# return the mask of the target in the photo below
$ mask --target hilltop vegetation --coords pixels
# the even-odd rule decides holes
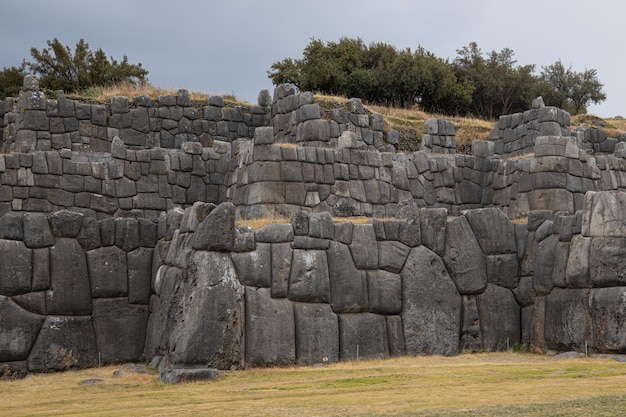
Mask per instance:
[[[415,49],[398,49],[394,46],[380,42],[367,45],[359,38],[355,39],[344,37],[337,42],[325,42],[313,38],[303,51],[302,58],[296,59],[289,57],[273,64],[267,75],[275,85],[287,82],[294,84],[303,91],[312,91],[326,94],[359,97],[372,104],[410,108],[417,105],[421,110],[453,116],[460,115],[492,119],[504,114],[520,112],[529,108],[533,98],[542,95],[547,105],[553,105],[575,114],[585,113],[589,104],[602,102],[607,98],[595,69],[588,69],[578,72],[564,65],[560,60],[541,68],[540,74],[535,74],[535,65],[520,65],[514,58],[514,51],[508,48],[484,53],[474,41],[457,51],[457,57],[451,61],[438,57],[420,46]]]

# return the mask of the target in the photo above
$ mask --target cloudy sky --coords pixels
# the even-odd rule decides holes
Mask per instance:
[[[100,1],[78,0],[16,0],[2,2],[0,9],[0,68],[18,65],[24,58],[30,59],[30,47],[45,48],[47,40],[55,38],[72,48],[81,37],[94,49],[100,48],[118,60],[127,55],[131,63],[140,63],[149,71],[148,80],[154,85],[166,88],[181,88],[213,94],[233,93],[238,97],[254,103],[261,88],[273,89],[266,73],[273,63],[286,57],[299,58],[312,37],[326,41],[337,41],[343,36],[363,39],[364,43],[384,42],[400,48],[422,46],[440,57],[454,59],[457,50],[473,41],[485,52],[511,47],[519,64],[536,64],[537,71],[559,59],[576,71],[595,68],[608,98],[601,105],[590,107],[590,112],[605,117],[626,116],[626,61],[621,52],[624,40],[623,19],[626,14],[626,3],[606,0],[586,1],[529,0],[514,2],[490,0],[444,0],[430,1],[408,0],[321,0],[311,1],[263,0],[214,1],[210,0],[112,0]]]

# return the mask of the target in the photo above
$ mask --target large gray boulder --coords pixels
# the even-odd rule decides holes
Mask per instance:
[[[47,316],[29,355],[28,360],[28,370],[39,372],[54,370],[58,371],[77,368],[95,367],[98,363],[98,353],[95,335],[91,317],[87,316]]]
[[[127,298],[94,299],[92,320],[96,336],[98,352],[103,363],[136,362],[141,360],[145,341],[147,323],[149,314],[148,307],[143,305],[130,305]]]
[[[0,362],[22,361],[26,359],[34,343],[44,321],[44,316],[34,314],[25,310],[11,300],[11,298],[0,295]]]
[[[293,301],[308,302],[322,302],[326,303],[330,302],[330,290],[328,266],[326,252],[321,250],[310,250],[294,249],[293,251],[288,294],[288,298]]]
[[[402,280],[400,275],[383,270],[375,270],[371,271],[367,271],[367,276],[370,312],[380,314],[399,314],[402,309]]]
[[[589,340],[590,332],[588,326],[589,321],[588,300],[588,290],[582,289],[560,289],[556,288],[546,297],[545,314],[545,327],[544,334],[547,348],[556,350],[565,351],[573,350],[584,351],[585,340]]]
[[[150,296],[152,292],[151,288],[152,274],[153,249],[141,247],[131,252],[127,253],[128,283],[128,300],[129,304],[149,304]]]
[[[9,296],[27,293],[31,291],[32,269],[33,271],[32,260],[32,250],[27,248],[22,241],[0,239],[0,252],[3,256],[0,256],[0,294]]]
[[[472,230],[484,254],[489,255],[516,253],[517,251],[515,230],[514,226],[504,213],[499,208],[485,208],[483,209],[468,210],[462,213],[467,219]]]
[[[617,286],[626,284],[626,238],[593,238],[590,246],[589,263],[589,268],[592,285],[598,287]]]
[[[359,314],[339,314],[339,334],[340,360],[353,360],[371,358],[385,358],[389,357],[389,347],[387,335],[385,316],[369,313],[363,313]]]
[[[596,350],[603,352],[610,352],[623,353],[626,349],[626,335],[623,330],[626,323],[626,287],[613,287],[611,288],[601,288],[591,290],[589,306],[592,325],[593,338]]]
[[[49,226],[45,225],[48,230],[48,235],[50,232],[51,228],[54,236],[61,237],[77,237],[85,217],[82,213],[75,212],[67,210],[60,210],[49,215]],[[44,233],[47,231],[43,230],[41,231]]]
[[[39,248],[51,246],[54,242],[54,238],[51,232],[48,219],[44,213],[25,213],[23,219],[24,243],[30,248]]]
[[[267,288],[260,288],[246,287],[245,294],[245,364],[253,365],[290,364],[296,361],[296,347],[293,305],[288,299],[271,299],[271,291]]]
[[[238,281],[234,266],[228,254],[200,251],[192,255],[189,268],[185,274],[174,274],[163,283],[162,293],[161,298],[170,298],[161,307],[172,316],[166,324],[170,330],[166,336],[168,352],[173,363],[186,364],[202,364],[221,369],[240,368],[243,364],[244,350],[243,346],[244,320],[244,289]],[[187,275],[183,282],[176,281]]]
[[[116,246],[109,246],[86,252],[86,256],[91,287],[92,297],[96,298],[115,297],[119,297],[126,296],[128,292],[128,283],[126,253]]]
[[[350,245],[350,250],[356,267],[360,269],[378,269],[378,247],[376,239],[376,234],[372,224],[355,224],[353,230],[353,235],[352,242]]]
[[[267,243],[258,243],[255,250],[250,252],[235,253],[230,254],[236,269],[238,278],[242,285],[269,288],[271,285],[272,273],[271,269],[272,265],[271,248],[271,244]]]
[[[55,244],[49,249],[50,259],[50,289],[46,294],[46,309],[48,315],[89,315],[92,311],[90,283],[85,253],[76,239],[68,238],[55,238]]]
[[[422,208],[420,211],[420,225],[422,237],[422,244],[440,256],[443,256],[446,236],[447,212],[446,208]]]
[[[462,299],[452,279],[449,275],[441,258],[423,245],[411,250],[401,274],[402,280],[402,311],[401,315],[404,328],[404,334],[407,354],[428,354],[455,355],[458,351],[461,327]]]
[[[333,311],[337,313],[351,313],[364,312],[368,311],[369,306],[368,295],[368,287],[365,272],[357,270],[352,260],[348,245],[332,241],[327,254],[330,291],[331,296],[330,301]]]
[[[487,286],[487,280],[486,259],[465,217],[461,216],[455,218],[448,222],[446,230],[445,248],[443,259],[458,290],[462,294],[474,294],[479,293]]]
[[[380,241],[378,244],[379,268],[385,270],[396,273],[399,273],[403,266],[411,248],[398,241]]]
[[[590,192],[586,194],[585,201],[585,207],[586,213],[584,217],[583,231],[586,236],[597,237],[626,237],[626,219],[622,213],[626,213],[626,193],[622,191],[614,192]]]
[[[508,289],[493,285],[489,283],[484,292],[477,296],[477,303],[480,320],[483,348],[486,351],[493,351],[504,350],[511,347],[519,342],[521,336],[520,331],[521,327],[520,308],[512,292]]]
[[[296,355],[298,363],[306,365],[337,362],[339,359],[339,341],[338,318],[328,304],[312,303],[294,303],[295,332],[296,348]]]
[[[211,211],[201,223],[197,227],[193,236],[192,247],[197,250],[203,250],[223,252],[229,252],[233,250],[234,246],[234,236],[235,206],[231,203],[227,202],[221,204]]]
[[[487,280],[489,283],[497,285],[504,288],[513,289],[517,287],[519,282],[519,262],[517,253],[508,253],[510,254],[490,255],[486,256],[486,262]]]
[[[591,238],[585,237],[581,235],[574,235],[571,241],[568,260],[565,277],[567,286],[571,288],[588,288],[590,285],[590,274],[589,270],[590,260],[589,255],[590,257]]]

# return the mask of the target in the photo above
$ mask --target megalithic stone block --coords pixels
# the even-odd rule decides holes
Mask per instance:
[[[33,345],[44,321],[45,317],[41,315],[34,314],[25,310],[19,306],[8,297],[0,296],[0,362],[18,361],[27,359],[31,348]]]
[[[192,247],[197,250],[205,250],[227,252],[233,251],[234,245],[234,236],[235,206],[231,203],[222,203],[213,210],[198,226],[193,236]]]
[[[339,361],[339,341],[338,318],[336,314],[332,311],[329,305],[316,303],[293,303],[294,307],[296,350],[296,355],[298,363],[308,365],[333,363]]]
[[[462,216],[454,218],[448,222],[446,232],[445,250],[443,258],[458,289],[461,294],[474,294],[482,292],[487,284],[486,259],[465,217]]]
[[[401,315],[404,328],[406,354],[428,354],[455,355],[458,351],[460,340],[462,305],[462,299],[441,258],[423,245],[411,250],[401,274],[402,280],[402,311]]]
[[[246,329],[245,340],[245,352],[246,364],[253,365],[285,364],[294,363],[296,359],[296,350],[294,316],[292,303],[286,299],[271,299],[271,291],[267,288],[260,288],[246,287],[245,294]]]

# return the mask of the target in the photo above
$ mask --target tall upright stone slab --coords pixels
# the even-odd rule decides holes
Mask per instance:
[[[245,340],[245,364],[254,365],[285,364],[295,363],[296,358],[296,346],[294,316],[292,303],[286,299],[271,299],[271,291],[267,288],[260,288],[246,287],[245,296],[246,329]]]
[[[9,296],[27,293],[31,291],[32,271],[32,250],[27,248],[22,241],[0,239],[0,252],[3,256],[0,256],[0,294]]]
[[[365,272],[357,270],[351,257],[348,245],[332,241],[327,252],[329,279],[331,298],[330,300],[333,311],[337,313],[355,313],[368,311],[369,306],[368,295],[368,286]]]
[[[485,257],[465,217],[461,216],[455,218],[448,222],[446,230],[445,250],[443,258],[458,289],[461,294],[473,294],[480,293],[487,286],[487,274]]]
[[[458,352],[461,327],[462,299],[441,258],[423,245],[411,250],[401,274],[402,280],[402,311],[401,315],[404,328],[406,354],[430,354],[453,355]]]
[[[508,289],[493,285],[489,283],[484,292],[477,296],[477,300],[481,329],[483,348],[486,351],[491,351],[506,350],[519,342],[521,335],[521,323],[520,308],[512,292]]]
[[[614,287],[610,288],[600,288],[591,290],[589,305],[592,325],[593,339],[595,344],[594,348],[601,352],[610,352],[621,353],[626,350],[626,335],[623,331],[626,321],[626,287]]]
[[[85,253],[77,240],[69,238],[57,238],[54,245],[49,249],[50,259],[50,273],[51,289],[46,292],[46,313],[54,315],[89,315],[92,311],[91,299],[92,297]]]
[[[203,365],[222,369],[241,368],[244,362],[244,289],[237,279],[235,268],[228,254],[214,252],[198,251],[192,255],[185,286],[172,282],[176,290],[172,295],[170,311],[175,318],[168,336],[169,355],[173,363]]]
[[[339,348],[338,317],[327,304],[315,303],[294,303],[295,333],[297,362],[301,364],[310,365],[323,363],[324,364],[336,362],[339,360]]]

